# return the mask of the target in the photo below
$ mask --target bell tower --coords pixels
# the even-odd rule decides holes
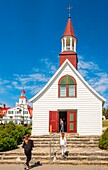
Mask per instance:
[[[69,14],[68,20],[65,31],[64,30],[64,34],[61,39],[62,46],[61,51],[60,55],[59,53],[60,59],[60,67],[67,58],[77,70],[77,66],[78,60],[76,50],[77,39],[74,33],[74,32],[71,19],[70,15]]]
[[[26,93],[24,89],[23,89],[21,93],[21,96],[19,98],[19,105],[22,105],[20,104],[25,105],[27,104],[27,102]]]

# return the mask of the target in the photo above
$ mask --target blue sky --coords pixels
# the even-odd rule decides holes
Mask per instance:
[[[26,95],[28,99],[34,96],[48,81],[56,71],[59,66],[59,54],[61,51],[61,42],[60,40],[64,32],[67,23],[68,17],[68,12],[67,8],[69,4],[73,7],[71,11],[71,17],[74,29],[75,34],[78,39],[77,50],[78,58],[79,60],[78,69],[80,73],[89,84],[101,95],[106,99],[106,105],[108,105],[108,10],[108,0],[89,0],[91,1],[83,0],[4,0],[0,2],[0,58],[1,62],[0,67],[0,102],[5,104],[11,107],[15,105],[18,100],[21,93],[23,87],[26,91]]]

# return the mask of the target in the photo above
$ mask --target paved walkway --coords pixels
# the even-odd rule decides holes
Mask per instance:
[[[32,167],[31,170],[108,170],[108,166],[90,166],[92,165],[87,166],[81,165],[80,166],[74,165],[76,166],[68,165],[41,165],[43,166]],[[24,170],[23,165],[7,165],[3,164],[5,165],[0,165],[0,170],[23,170],[23,168]]]

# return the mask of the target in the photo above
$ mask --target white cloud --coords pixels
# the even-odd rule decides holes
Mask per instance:
[[[7,80],[0,79],[0,85],[8,84],[10,82]]]
[[[15,81],[11,83],[13,84],[12,85],[16,86],[17,84],[17,82]]]
[[[41,90],[44,85],[48,82],[51,77],[57,69],[55,65],[54,66],[48,58],[45,59],[42,59],[40,60],[42,67],[40,65],[40,69],[34,68],[32,69],[32,73],[28,74],[13,74],[13,79],[14,79],[11,83],[14,89],[21,90],[23,88],[28,91],[33,95],[34,95]]]
[[[57,63],[54,65],[51,61],[50,59],[46,58],[42,59],[40,61],[43,66],[43,70],[41,69],[42,72],[46,70],[47,70],[49,73],[54,74],[57,69]],[[45,69],[44,70],[44,68],[45,68]]]
[[[86,62],[85,62],[83,57],[82,56],[78,56],[79,59],[78,66],[79,69],[85,69],[93,71],[96,70],[94,71],[100,70],[98,65],[97,64],[90,61]]]
[[[6,92],[5,88],[0,86],[0,93],[6,93]]]
[[[88,73],[88,71],[86,70],[81,69],[79,70],[80,74],[84,77],[87,77]]]
[[[96,73],[97,77],[98,77],[98,81],[95,82],[94,87],[96,90],[97,91],[103,93],[107,91],[108,91],[108,74],[103,72],[104,73]]]
[[[46,75],[44,74],[40,74],[42,73],[38,74],[40,73],[36,74],[30,74],[29,77],[31,77],[32,81],[33,80],[44,82],[46,82],[50,79],[49,78],[46,73]]]
[[[107,93],[108,95],[108,74],[102,70],[101,70],[97,64],[90,61],[88,62],[84,62],[84,58],[81,56],[79,56],[80,60],[79,65],[79,71],[80,73],[95,90],[100,94],[105,97],[106,95]]]

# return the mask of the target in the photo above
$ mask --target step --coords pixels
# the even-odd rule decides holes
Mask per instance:
[[[81,143],[83,144],[70,144],[72,145],[68,144],[67,143],[67,147],[71,147],[69,148],[76,147],[95,147],[99,145],[97,144],[92,144],[94,143],[90,144],[85,144]],[[36,144],[33,146],[38,147],[43,147],[41,148],[45,147],[46,147],[46,148],[50,146],[50,144]],[[55,144],[51,146],[57,147],[61,146],[59,144]]]
[[[98,139],[97,141],[93,141],[87,140],[89,141],[83,140],[85,141],[73,140],[67,140],[68,145],[69,144],[74,143],[72,144],[76,143],[74,144],[84,143],[88,143],[86,144],[93,143],[97,143],[95,144],[99,143]],[[40,144],[44,143],[45,144],[53,143],[56,144],[61,142],[58,140],[59,141],[55,140],[47,141],[43,141],[39,140],[41,141],[34,141],[34,144],[39,144],[40,142]]]
[[[41,163],[46,164],[51,164],[49,163],[58,164],[62,164],[81,165],[108,165],[108,153],[107,151],[99,150],[95,148],[95,150],[92,150],[92,151],[86,148],[86,151],[83,152],[78,150],[76,151],[70,150],[69,154],[66,160],[62,160],[61,157],[61,150],[58,151],[60,152],[57,152],[56,158],[58,158],[54,161],[53,162],[50,158],[50,152],[49,151],[45,153],[42,152],[40,153],[36,151],[33,151],[32,156],[32,162],[41,161]],[[4,152],[0,153],[0,164],[4,164],[5,163],[9,164],[24,163],[25,161],[25,156],[23,152],[17,152],[11,151],[13,152],[8,151],[10,152]],[[18,156],[21,160],[20,161],[16,161],[18,160]],[[53,154],[52,155],[51,157],[53,157]],[[53,151],[51,152],[53,153]]]
[[[73,152],[75,153],[70,152],[67,158],[67,160],[86,160],[84,159],[89,160],[108,160],[108,153],[106,152],[99,153],[95,152],[90,152],[88,153],[84,152],[86,153],[78,152]],[[20,154],[21,155],[17,154],[14,154],[14,155],[10,153],[11,154],[6,154],[0,155],[0,160],[8,160],[17,159],[18,157],[22,160],[26,158],[25,157],[24,153]],[[50,152],[44,153],[36,153],[36,152],[32,154],[32,158],[35,159],[49,159],[50,157]],[[61,150],[56,154],[56,158],[59,159],[61,158]],[[53,156],[53,152],[51,152],[51,156]]]
[[[100,161],[98,160],[103,161],[101,160],[107,161],[108,160],[108,156],[103,156],[105,157],[101,156],[69,156],[65,159],[69,161],[70,160],[77,160],[84,161],[82,160],[92,161],[97,160]],[[32,156],[33,159],[38,160],[50,160],[50,155],[46,156]],[[4,160],[2,161],[7,160],[17,160],[18,157],[16,156],[8,156],[4,157],[2,158],[4,159],[0,159],[0,161]],[[61,155],[60,155],[55,158],[58,160],[62,160],[61,157]],[[21,156],[19,157],[21,160],[25,160],[25,156]]]
[[[98,160],[100,161],[96,160],[92,161],[82,160],[84,161],[76,160],[58,160],[54,161],[48,160],[41,160],[40,162],[43,164],[62,164],[66,165],[64,164],[70,165],[68,164],[73,165],[108,165],[108,161],[102,161]],[[21,164],[25,163],[25,160],[18,162],[17,163],[15,158],[14,160],[3,160],[1,161],[0,159],[0,164]],[[36,162],[38,161],[37,159]]]
[[[89,151],[91,152],[86,152],[78,151],[80,152],[75,151],[71,151],[70,149],[69,154],[69,156],[93,156],[91,155],[100,156],[108,156],[108,152],[107,151],[105,152],[101,151],[103,152],[99,152],[91,151],[93,152]],[[13,156],[17,157],[20,156],[18,157],[23,156],[26,155],[22,152],[0,152],[0,160],[2,157],[9,156]],[[41,152],[43,151],[39,152],[33,151],[32,154],[32,156],[45,156],[49,155],[50,151],[48,148],[47,152]],[[61,150],[59,150],[59,151],[54,149],[54,153],[55,152],[58,154],[56,155],[61,155]],[[53,148],[51,152],[52,154],[53,152]],[[68,148],[67,150],[69,150]]]
[[[88,137],[76,137],[78,138],[74,137],[66,137],[67,141],[92,141],[90,140],[95,141],[99,141],[99,138],[95,137],[90,137],[92,138]],[[34,141],[49,141],[54,139],[54,141],[59,141],[60,137],[55,137],[57,136],[51,138],[49,137],[37,137],[31,139]]]
[[[66,135],[66,138],[68,142],[73,141],[82,141],[80,142],[85,141],[83,142],[88,141],[94,142],[95,141],[99,141],[99,137],[91,137],[93,136],[89,137],[84,137],[86,136],[80,137],[67,137]],[[40,142],[38,141],[42,142],[40,141],[44,142],[47,141],[45,142],[52,141],[60,141],[60,136],[51,136],[53,137],[48,136],[44,137],[46,136],[42,137],[38,136],[36,137],[32,137],[32,140],[35,142]]]

